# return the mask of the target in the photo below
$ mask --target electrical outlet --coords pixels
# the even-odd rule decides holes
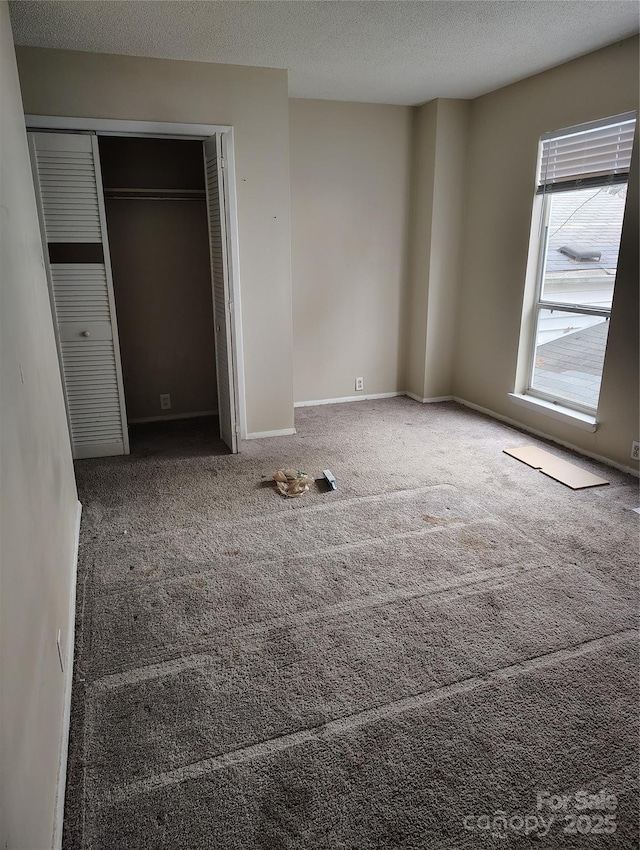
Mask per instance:
[[[166,410],[171,409],[171,399],[170,394],[160,394],[160,406],[162,410]]]
[[[58,628],[56,640],[57,647],[60,666],[63,673],[64,673],[64,664],[62,648],[61,641],[61,630]]]
[[[634,460],[640,460],[640,442],[635,439],[632,443],[631,458]]]
[[[355,382],[355,390],[358,391],[363,391],[364,389],[364,381],[363,377],[356,377]]]

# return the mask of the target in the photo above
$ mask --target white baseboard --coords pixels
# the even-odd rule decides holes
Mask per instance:
[[[169,421],[202,417],[217,415],[219,410],[215,409],[212,410],[188,413],[174,414],[153,417],[137,418],[128,420],[128,424],[143,424],[164,421]]]
[[[54,819],[54,832],[52,844],[53,850],[61,850],[62,844],[67,767],[70,724],[75,634],[76,591],[80,529],[82,509],[82,504],[78,501],[70,592],[67,628],[67,648],[64,673],[65,680],[64,687],[64,699],[57,786]]]
[[[454,397],[453,400],[462,405],[509,425],[555,443],[569,449],[628,474],[639,477],[639,471],[632,468],[616,462],[610,459],[587,450],[542,431],[531,427],[491,410],[466,400],[459,397]]]
[[[454,397],[450,395],[438,397],[422,398],[417,395],[407,391],[396,391],[390,392],[325,399],[304,401],[294,403],[294,408],[313,406],[379,399],[395,397],[406,396],[421,403],[434,403],[452,401]]]
[[[426,398],[422,398],[408,391],[366,395],[298,402],[293,403],[295,408],[302,407],[395,397],[400,396],[405,396],[421,403],[435,403],[453,401],[509,425],[555,443],[559,445],[636,477],[640,477],[640,473],[636,469],[629,467],[560,439],[552,435],[529,426],[491,410],[456,396],[446,396]],[[295,433],[294,430],[281,432],[266,432],[247,435],[247,439],[251,439],[266,436],[278,436],[282,434]]]
[[[391,392],[372,394],[365,394],[354,396],[304,401],[294,403],[294,408],[303,407],[342,403],[358,401],[372,400],[402,396],[406,395],[404,391]]]
[[[410,398],[421,403],[435,403],[453,401],[453,395],[436,397],[422,398],[415,394],[408,391],[404,394]]]
[[[286,429],[258,432],[249,433],[243,438],[248,440],[253,439],[259,439],[273,437],[296,435],[296,428],[290,428]]]

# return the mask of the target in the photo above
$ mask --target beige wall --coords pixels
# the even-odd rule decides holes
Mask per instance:
[[[107,218],[127,412],[128,420],[212,411],[217,408],[212,296],[209,259],[206,204],[202,201],[117,200],[106,200]],[[160,407],[160,396],[163,392],[171,395],[171,409],[165,412]]]
[[[470,102],[461,100],[439,99],[437,103],[437,114],[433,213],[432,220],[426,343],[426,360],[424,398],[447,396],[451,391],[455,349],[455,333],[459,303],[459,285],[462,262],[460,243],[463,230],[466,184],[467,152]]]
[[[638,38],[632,38],[473,101],[469,145],[469,165],[465,237],[460,246],[464,260],[454,379],[455,395],[587,450],[632,467],[629,456],[632,439],[638,439],[638,265],[637,162],[624,228],[598,415],[600,426],[593,434],[517,406],[506,395],[514,389],[519,335],[536,170],[538,140],[542,133],[638,108]]]
[[[430,263],[436,151],[437,102],[435,100],[413,110],[412,160],[411,167],[411,204],[409,257],[407,283],[408,293],[408,314],[406,340],[406,390],[419,399],[425,398],[426,342]]]
[[[411,110],[405,107],[295,99],[290,101],[290,135],[291,165],[295,401],[304,401],[355,396],[355,377],[364,376],[364,395],[404,390],[404,309],[410,164]]]
[[[407,340],[407,390],[420,399],[432,399],[450,395],[452,390],[459,286],[461,266],[460,240],[463,228],[466,182],[467,149],[470,101],[438,99],[415,110],[414,123],[412,189],[412,220],[408,282],[410,307]]]
[[[62,650],[69,645],[68,624],[77,511],[77,496],[44,267],[8,10],[4,0],[0,6],[0,281],[0,478],[2,483],[0,506],[0,668],[2,678],[0,692],[0,845],[4,848],[50,848],[52,839],[61,738],[65,680],[60,668],[56,644],[57,630],[62,629]]]
[[[234,126],[237,183],[244,353],[248,429],[249,433],[293,427],[293,373],[292,369],[288,104],[286,71],[279,70],[20,47],[17,52],[25,112],[34,114],[189,123],[222,124]]]
[[[598,417],[601,421],[601,439],[595,442],[598,452],[621,462],[625,465],[637,469],[639,464],[629,459],[632,440],[640,439],[639,379],[640,344],[640,322],[639,211],[640,159],[639,130],[636,130],[630,181],[631,189],[628,194],[622,235],[617,277],[604,366]]]

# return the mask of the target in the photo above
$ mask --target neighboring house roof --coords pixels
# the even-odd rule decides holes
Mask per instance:
[[[553,395],[559,395],[580,404],[597,407],[608,329],[608,321],[601,321],[594,325],[573,333],[569,333],[554,340],[539,346],[536,351],[536,360],[534,378],[534,388]]]
[[[626,197],[626,193],[623,188],[613,195],[614,187],[602,187],[590,189],[583,189],[578,192],[560,192],[553,195],[546,266],[547,273],[600,269],[615,273]],[[574,244],[591,248],[596,248],[602,253],[599,263],[575,262],[560,252],[558,248],[568,244]]]

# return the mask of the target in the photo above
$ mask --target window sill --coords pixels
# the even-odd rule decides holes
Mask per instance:
[[[592,432],[597,431],[597,422],[595,416],[583,413],[537,398],[533,396],[520,393],[509,393],[509,397],[514,403],[527,408],[533,411],[547,415],[555,419],[572,425],[580,429]]]

